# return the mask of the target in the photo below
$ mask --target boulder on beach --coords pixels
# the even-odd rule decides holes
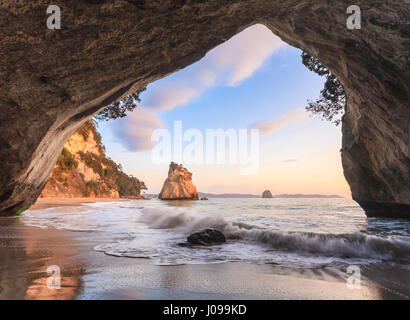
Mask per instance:
[[[164,183],[164,184],[158,198],[164,200],[198,200],[198,193],[196,188],[192,181],[192,174],[185,168],[173,162],[171,162],[168,173],[168,176]]]
[[[188,236],[187,239],[188,243],[192,245],[203,245],[207,246],[212,245],[216,245],[221,244],[226,242],[226,240],[225,235],[221,232],[217,230],[208,228],[194,233]]]
[[[208,198],[206,197],[201,197],[200,201],[201,200],[208,200]]]
[[[270,190],[265,190],[262,194],[262,198],[273,198],[272,194]]]

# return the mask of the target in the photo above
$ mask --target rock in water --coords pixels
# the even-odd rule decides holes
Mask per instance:
[[[262,194],[262,198],[273,198],[272,194],[270,190],[265,190]]]
[[[161,191],[158,197],[159,199],[168,200],[198,200],[198,194],[197,190],[195,186],[192,182],[192,174],[185,168],[173,162],[171,162],[168,173],[168,177],[165,181]]]
[[[217,230],[213,229],[205,229],[198,232],[196,232],[188,236],[187,240],[190,244],[195,245],[206,245],[204,246],[212,245],[216,245],[221,244],[226,242],[226,239],[223,233]]]

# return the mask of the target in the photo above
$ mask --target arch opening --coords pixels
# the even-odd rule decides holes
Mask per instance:
[[[246,29],[210,52],[200,61],[150,85],[142,94],[140,106],[124,118],[100,123],[99,128],[103,134],[109,156],[122,164],[126,171],[146,182],[149,194],[156,195],[160,192],[170,161],[180,163],[195,173],[195,183],[202,193],[237,193],[259,195],[268,187],[275,194],[334,194],[350,198],[350,191],[344,178],[340,161],[341,134],[340,128],[311,117],[304,109],[308,99],[316,99],[323,86],[323,80],[302,65],[301,51],[284,43],[263,25],[257,24]],[[257,154],[252,158],[250,152],[252,148],[251,130],[258,131],[258,145],[253,146]],[[241,145],[248,150],[239,150]],[[159,138],[154,143],[153,137]]]
[[[361,30],[352,32],[346,28],[345,6],[340,2],[329,8],[325,2],[316,4],[313,9],[306,10],[311,1],[303,1],[296,7],[290,5],[291,1],[260,3],[255,0],[225,5],[189,4],[168,8],[150,7],[148,12],[127,2],[117,6],[90,5],[81,3],[61,4],[66,14],[66,25],[78,26],[78,34],[63,28],[60,34],[44,32],[41,23],[43,15],[41,4],[32,5],[33,24],[28,23],[23,10],[15,12],[4,4],[3,19],[10,22],[12,17],[6,14],[12,10],[14,24],[23,34],[36,38],[36,42],[23,42],[20,35],[7,37],[7,44],[2,48],[1,57],[8,63],[3,74],[2,103],[5,107],[1,121],[2,127],[0,158],[5,167],[1,174],[0,213],[5,214],[15,213],[34,202],[45,183],[64,142],[91,114],[127,93],[138,89],[155,80],[198,60],[209,50],[250,25],[261,22],[285,41],[315,56],[332,70],[344,85],[348,96],[347,111],[343,121],[342,158],[345,176],[351,188],[353,197],[365,210],[369,216],[408,217],[410,211],[408,110],[409,72],[406,63],[408,37],[405,31],[407,6],[399,1],[393,1],[387,10],[393,14],[386,17],[383,2],[362,1],[361,5],[368,10]],[[108,10],[111,15],[108,19],[98,20],[98,13]],[[81,17],[94,22],[91,28],[82,26]],[[161,18],[165,8],[174,14],[167,20]],[[156,25],[147,31],[146,22]],[[79,32],[83,35],[81,43],[77,43]],[[13,128],[7,125],[11,121],[16,124]],[[200,23],[200,19],[206,19],[209,23]],[[384,23],[376,23],[381,16]],[[394,15],[396,21],[388,24]],[[386,28],[390,25],[395,25],[392,30]],[[120,21],[115,16],[123,16]]]

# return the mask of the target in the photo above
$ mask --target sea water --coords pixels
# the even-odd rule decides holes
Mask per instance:
[[[210,199],[206,201],[162,201],[157,199],[86,203],[81,206],[68,206],[25,211],[22,218],[25,224],[45,228],[56,228],[90,233],[90,237],[96,237],[103,234],[104,242],[95,247],[96,250],[109,255],[134,258],[144,258],[157,265],[198,264],[237,261],[261,264],[273,264],[286,267],[305,267],[344,266],[354,264],[388,264],[410,266],[410,221],[379,218],[367,218],[361,208],[351,199],[300,199],[274,198],[270,199],[242,198],[231,199]],[[210,246],[184,247],[179,244],[186,242],[187,235],[205,228],[214,228],[226,234],[227,242],[222,245]]]

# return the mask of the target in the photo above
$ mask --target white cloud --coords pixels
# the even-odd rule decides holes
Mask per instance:
[[[270,30],[261,24],[250,27],[239,34],[233,37],[227,42],[221,45],[209,53],[205,58],[209,60],[211,67],[217,70],[225,70],[229,72],[230,76],[227,85],[232,86],[237,85],[242,81],[251,76],[256,70],[260,68],[264,61],[272,55],[277,50],[286,45],[280,38],[272,34]]]
[[[307,113],[304,108],[298,108],[282,115],[281,117],[266,121],[257,122],[251,126],[254,129],[259,129],[261,134],[269,134],[277,131],[287,126],[297,122],[306,117],[307,117]]]
[[[226,42],[210,51],[202,60],[170,77],[169,79],[163,79],[154,84],[149,86],[147,91],[143,97],[143,103],[145,107],[164,110],[169,110],[187,103],[201,94],[210,87],[217,85],[221,85],[234,86],[249,77],[276,51],[287,44],[276,36],[265,26],[259,24],[248,28],[242,32],[236,35]]]
[[[129,151],[143,151],[153,149],[153,144],[151,140],[151,135],[154,130],[158,128],[165,127],[165,124],[159,119],[157,114],[145,108],[138,108],[129,113],[127,117],[113,121],[111,125],[115,136]]]
[[[195,97],[198,93],[197,89],[184,85],[172,85],[167,86],[165,90],[159,86],[152,88],[146,98],[144,98],[144,107],[152,109],[161,110],[169,110],[186,103]]]
[[[155,128],[165,126],[158,118],[158,113],[147,113],[151,110],[158,112],[172,109],[184,105],[203,94],[210,87],[219,85],[224,86],[234,86],[252,75],[257,69],[261,67],[264,61],[286,44],[282,41],[263,25],[258,24],[248,28],[211,51],[199,62],[169,77],[150,85],[142,97],[144,108],[137,109],[124,119],[118,120],[113,128],[115,134],[129,151],[148,150],[152,148],[151,133]]]

